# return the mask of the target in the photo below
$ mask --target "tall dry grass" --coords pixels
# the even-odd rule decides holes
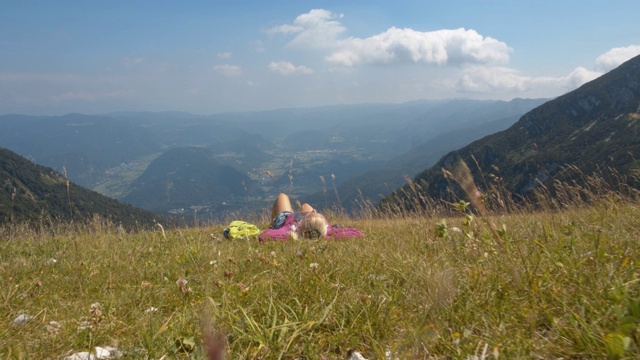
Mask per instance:
[[[410,200],[430,205],[415,213],[392,209],[384,215],[367,212],[351,218],[338,211],[325,213],[331,222],[359,228],[366,234],[364,239],[258,243],[254,241],[215,241],[210,234],[220,234],[226,223],[196,228],[181,228],[127,233],[115,224],[96,218],[84,224],[38,228],[10,225],[0,228],[0,358],[61,358],[75,352],[92,350],[96,346],[114,346],[128,358],[204,358],[222,350],[229,359],[343,359],[354,349],[369,359],[503,358],[635,358],[639,357],[640,295],[640,243],[640,209],[635,188],[611,187],[592,179],[586,188],[572,183],[554,184],[553,197],[550,189],[540,189],[544,206],[508,203],[506,197],[479,183],[487,213],[478,213],[467,199],[454,204],[425,198]],[[24,314],[31,320],[13,326],[12,321]],[[254,221],[265,229],[269,220],[263,216]],[[488,224],[493,224],[500,237],[496,238]]]

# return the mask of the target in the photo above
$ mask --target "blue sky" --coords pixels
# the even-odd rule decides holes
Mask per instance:
[[[184,111],[198,114],[356,103],[396,103],[414,100],[455,98],[504,99],[560,96],[640,53],[639,1],[550,0],[528,1],[358,1],[263,1],[14,1],[0,0],[0,114],[12,113],[55,115],[76,112],[93,114],[114,111]]]

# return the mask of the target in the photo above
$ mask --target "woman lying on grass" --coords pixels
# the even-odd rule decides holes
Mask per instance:
[[[285,193],[279,194],[274,203],[271,214],[273,221],[270,229],[263,231],[259,236],[259,241],[297,239],[304,238],[310,239],[325,238],[340,238],[363,237],[362,231],[352,228],[342,228],[331,226],[324,216],[316,211],[312,206],[306,203],[301,206],[299,212],[294,212],[289,198]]]

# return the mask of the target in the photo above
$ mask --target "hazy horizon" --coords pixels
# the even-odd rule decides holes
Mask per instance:
[[[629,0],[612,3],[593,0],[541,1],[535,3],[490,1],[480,3],[473,1],[369,1],[277,2],[249,1],[225,3],[198,1],[87,2],[74,0],[60,2],[3,0],[0,13],[0,114],[61,115],[72,113],[99,114],[114,112],[154,112],[177,111],[198,115],[357,104],[398,104],[418,100],[474,99],[479,100],[510,100],[514,98],[553,98],[570,91],[612,69],[640,52],[640,30],[635,19],[640,3]]]
[[[459,97],[461,98],[433,99],[421,99],[411,100],[393,103],[389,102],[368,102],[348,104],[327,104],[311,106],[297,106],[270,108],[255,110],[238,110],[224,111],[213,113],[198,113],[180,110],[122,110],[99,112],[94,113],[77,111],[55,114],[6,113],[0,113],[0,116],[9,116],[13,115],[22,116],[47,117],[61,117],[71,115],[101,116],[102,115],[136,113],[142,114],[146,113],[151,114],[155,114],[172,113],[204,117],[233,114],[238,114],[285,111],[306,110],[345,107],[387,106],[392,107],[397,106],[401,107],[407,104],[424,102],[443,103],[451,101],[465,101],[510,102],[516,100],[532,100],[541,99],[550,100],[554,98],[515,98],[506,100],[496,99],[474,99]]]

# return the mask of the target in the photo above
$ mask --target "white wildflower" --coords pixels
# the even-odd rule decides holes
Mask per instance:
[[[80,320],[78,328],[77,327],[78,331],[89,330],[93,328],[92,321],[90,318],[86,317],[82,317]]]
[[[181,278],[177,280],[176,283],[178,286],[180,291],[184,293],[189,292],[189,293],[191,292],[191,288],[186,286],[188,282],[186,279],[182,278]]]
[[[398,360],[395,353],[392,353],[392,352],[388,347],[385,352],[385,359],[388,360]]]
[[[101,304],[99,302],[95,302],[91,304],[90,308],[90,312],[92,316],[96,317],[100,317],[102,314],[101,308]]]
[[[49,324],[45,325],[45,328],[47,332],[53,335],[57,334],[60,330],[62,325],[59,322],[55,321],[50,321]]]
[[[145,314],[154,314],[158,312],[158,309],[152,306],[153,307],[150,307],[145,310]]]

